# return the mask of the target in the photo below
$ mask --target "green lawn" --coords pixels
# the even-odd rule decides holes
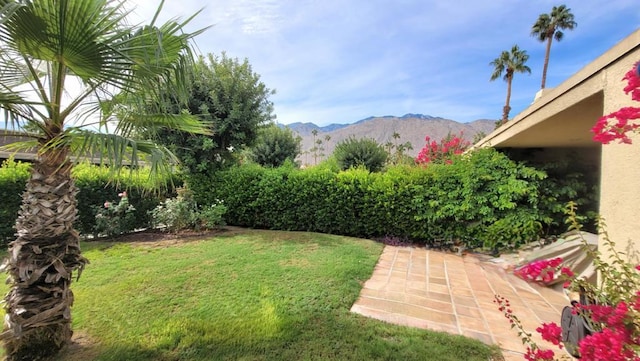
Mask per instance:
[[[79,282],[75,283],[74,328],[81,344],[71,348],[60,360],[121,360],[136,361],[203,360],[489,360],[497,349],[463,337],[391,325],[350,313],[349,309],[357,297],[362,283],[370,276],[383,245],[366,240],[312,233],[245,230],[200,241],[187,241],[174,244],[120,243],[95,242],[83,244],[84,254],[91,260]]]

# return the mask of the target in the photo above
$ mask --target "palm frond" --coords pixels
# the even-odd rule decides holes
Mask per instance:
[[[170,150],[151,141],[129,138],[114,134],[99,133],[77,128],[70,128],[65,131],[69,136],[71,150],[77,157],[77,161],[88,160],[100,164],[107,165],[114,175],[119,173],[126,167],[133,169],[143,166],[148,166],[151,170],[150,176],[154,179],[168,179],[167,175],[171,175],[179,161]]]
[[[0,151],[13,152],[11,153],[20,152],[34,152],[38,148],[39,144],[36,139],[28,139],[30,140],[18,141],[14,142],[0,146]]]
[[[537,20],[532,27],[531,35],[535,37],[539,40],[538,41],[542,42],[546,40],[548,36],[548,32],[552,22],[550,15],[545,13],[540,15]]]
[[[115,131],[117,134],[126,135],[134,134],[135,132],[139,132],[152,135],[155,135],[159,129],[170,129],[193,134],[212,135],[212,123],[203,121],[196,116],[187,113],[175,114],[168,114],[143,114],[131,115],[124,117],[118,117],[117,127]]]
[[[529,56],[524,49],[523,51],[515,44],[510,51],[502,51],[499,57],[493,60],[489,65],[494,67],[490,80],[495,80],[502,76],[504,72],[503,80],[507,81],[511,78],[515,72],[523,73],[524,72],[530,73],[531,71],[529,67],[524,64],[529,60]]]
[[[188,33],[183,30],[195,15],[182,22],[172,20],[158,26],[131,27],[122,25],[128,13],[123,6],[123,1],[95,0],[41,0],[25,2],[0,14],[0,44],[7,45],[0,49],[0,60],[5,66],[0,71],[0,107],[5,110],[14,127],[18,121],[47,123],[62,131],[72,116],[76,126],[92,117],[95,124],[103,128],[112,117],[106,110],[126,107],[131,114],[156,114],[169,112],[165,103],[159,100],[168,92],[185,103],[188,95],[187,70],[194,64],[189,41],[206,29]],[[145,129],[160,126],[178,127],[187,131],[207,133],[206,126],[198,126],[193,118],[183,115],[169,116],[140,116],[136,124],[127,117],[119,128],[124,136],[129,135],[138,124]],[[61,104],[71,74],[83,80],[81,88],[65,106]],[[20,95],[17,88],[31,81],[30,97]]]

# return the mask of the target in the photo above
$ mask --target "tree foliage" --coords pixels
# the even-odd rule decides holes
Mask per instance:
[[[566,7],[566,5],[562,5],[558,6],[554,6],[549,14],[545,13],[540,15],[532,27],[531,35],[535,37],[541,42],[546,42],[546,48],[543,69],[541,84],[541,89],[545,88],[551,46],[553,39],[560,42],[564,37],[564,33],[561,31],[566,29],[573,30],[577,25],[574,19],[574,15],[571,13],[571,9]]]
[[[262,166],[273,167],[277,167],[282,165],[288,160],[293,164],[296,157],[300,154],[301,148],[301,140],[300,136],[294,136],[293,132],[288,128],[282,128],[275,124],[273,124],[260,130],[258,136],[256,143],[252,149],[251,156],[254,161]]]
[[[247,59],[241,61],[236,58],[230,58],[224,52],[219,56],[209,54],[198,59],[188,79],[190,96],[185,108],[173,102],[173,110],[198,115],[205,121],[213,123],[213,134],[196,136],[180,131],[167,130],[159,133],[159,141],[172,149],[190,173],[206,173],[234,162],[233,152],[253,144],[257,138],[259,128],[274,119],[272,103],[268,97],[276,92],[267,88],[258,74],[254,72]],[[170,102],[174,100],[169,97]]]
[[[388,154],[384,147],[371,138],[362,138],[358,139],[351,137],[338,143],[334,151],[334,155],[341,169],[344,170],[355,167],[362,166],[372,172],[376,172],[382,170],[387,160]]]
[[[502,77],[507,83],[507,94],[505,104],[503,108],[503,114],[501,120],[501,124],[507,122],[509,117],[509,113],[511,109],[510,104],[511,93],[513,77],[515,73],[531,73],[531,69],[525,65],[529,58],[529,56],[525,50],[521,50],[517,45],[513,45],[510,51],[502,51],[499,57],[494,60],[489,64],[495,68],[490,79],[492,81]]]

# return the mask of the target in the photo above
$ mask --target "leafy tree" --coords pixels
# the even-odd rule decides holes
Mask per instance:
[[[190,173],[208,173],[234,161],[233,152],[252,145],[257,138],[259,128],[274,119],[272,102],[267,98],[276,92],[267,88],[258,74],[254,73],[247,59],[240,61],[236,58],[230,58],[223,52],[220,57],[210,54],[198,59],[188,79],[188,86],[190,97],[185,109],[174,102],[171,109],[198,115],[205,121],[213,123],[213,134],[195,136],[181,131],[167,130],[159,133],[158,141],[172,149]]]
[[[503,115],[501,120],[501,124],[508,122],[509,113],[511,109],[510,102],[513,78],[515,73],[531,73],[531,69],[525,65],[529,57],[525,50],[520,50],[518,46],[514,45],[510,51],[503,51],[499,57],[494,60],[489,64],[495,68],[490,79],[492,81],[502,76],[507,83],[507,93],[505,105],[503,108]]]
[[[560,30],[572,30],[578,25],[574,20],[574,16],[566,5],[561,5],[559,6],[554,6],[550,14],[540,14],[537,20],[532,27],[531,35],[535,37],[541,42],[546,42],[546,48],[542,76],[541,89],[545,88],[549,60],[552,41],[554,39],[561,41],[565,34]]]
[[[72,227],[77,217],[76,187],[71,177],[71,155],[83,156],[101,154],[101,159],[116,171],[129,161],[135,165],[141,159],[150,164],[154,174],[170,168],[171,153],[151,141],[132,138],[141,130],[150,133],[161,127],[172,127],[185,131],[207,133],[206,129],[195,117],[184,114],[168,114],[158,98],[158,84],[172,91],[177,102],[186,98],[179,78],[193,62],[188,42],[201,31],[187,33],[183,27],[188,23],[174,20],[156,26],[155,17],[151,24],[142,27],[129,25],[122,2],[103,0],[4,0],[0,9],[0,107],[5,113],[7,127],[23,131],[33,140],[11,144],[11,150],[37,149],[37,153],[23,197],[16,225],[17,237],[10,245],[5,267],[9,275],[10,290],[5,299],[5,327],[1,336],[8,360],[37,360],[53,356],[71,339],[72,274],[81,272],[88,261],[81,255],[78,232]],[[115,115],[118,119],[117,125],[107,133],[102,132]]]
[[[282,165],[288,160],[294,163],[296,157],[300,154],[301,146],[301,138],[294,135],[290,128],[282,128],[273,123],[272,125],[264,128],[259,131],[258,139],[252,150],[252,157],[254,161],[263,166],[274,167],[278,167]]]
[[[388,154],[382,145],[378,144],[373,138],[362,138],[358,139],[351,137],[338,143],[334,151],[334,155],[340,168],[344,170],[354,167],[363,166],[371,172],[376,172],[382,170],[387,160]]]

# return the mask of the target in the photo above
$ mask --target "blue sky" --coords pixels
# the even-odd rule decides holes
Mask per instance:
[[[313,122],[319,125],[354,122],[369,116],[398,115],[420,113],[466,122],[478,119],[499,119],[506,96],[506,84],[503,80],[488,81],[493,69],[488,63],[516,43],[531,56],[527,64],[533,74],[516,74],[513,85],[511,117],[525,109],[532,101],[540,85],[545,46],[530,35],[530,29],[540,13],[549,12],[554,5],[566,4],[572,11],[579,26],[572,31],[567,31],[562,41],[553,43],[546,87],[556,86],[640,27],[640,5],[637,0],[575,0],[562,2],[542,0],[492,0],[486,1],[416,0],[166,0],[161,18],[186,17],[203,8],[190,28],[213,26],[195,40],[200,52],[218,54],[224,51],[232,57],[247,58],[264,83],[277,92],[272,98],[278,123]],[[127,2],[135,6],[133,21],[150,20],[160,0],[134,0]]]

